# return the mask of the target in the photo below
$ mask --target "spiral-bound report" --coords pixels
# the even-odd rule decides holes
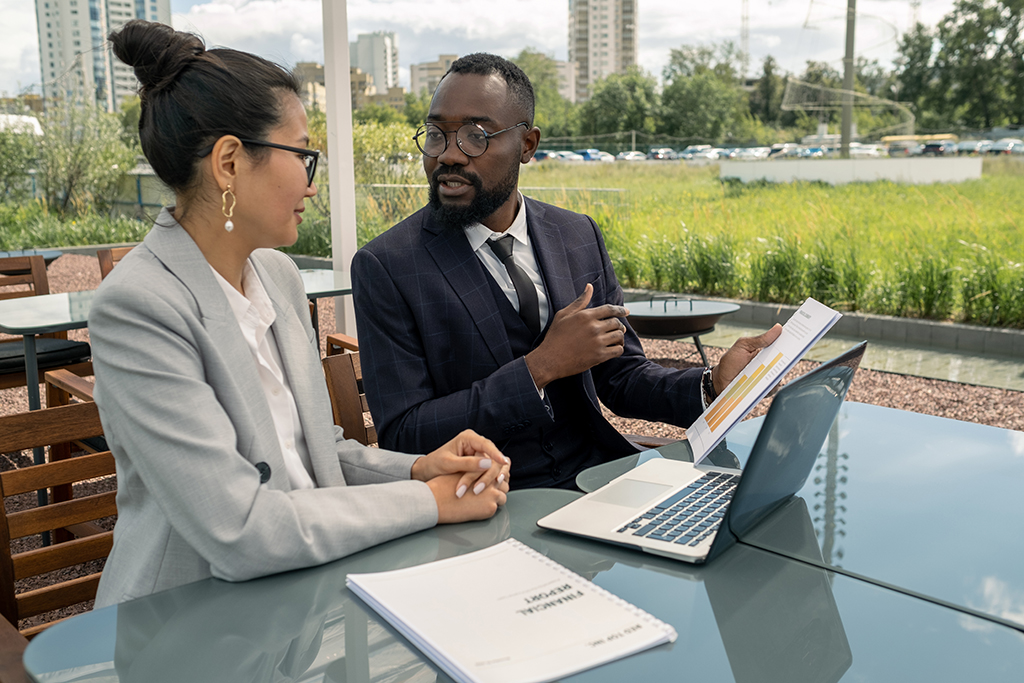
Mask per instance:
[[[675,629],[512,538],[479,551],[405,569],[347,576],[347,586],[455,681],[486,683],[539,683],[555,680],[676,639]]]

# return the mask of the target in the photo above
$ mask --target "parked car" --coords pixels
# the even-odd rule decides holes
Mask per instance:
[[[735,154],[732,158],[740,160],[756,160],[767,159],[771,150],[767,147],[752,147],[748,148],[741,148],[737,149]]]
[[[883,156],[884,150],[878,145],[855,143],[850,143],[849,152],[851,158],[877,158]]]
[[[888,146],[888,155],[891,157],[903,157],[920,155],[924,147],[919,143],[911,141],[901,141],[892,143]]]
[[[556,153],[559,160],[564,161],[580,162],[584,161],[584,157],[577,153],[569,151],[561,151]]]
[[[676,154],[674,150],[670,148],[656,148],[649,151],[647,155],[647,159],[666,160],[675,158]]]
[[[557,158],[558,152],[550,150],[537,150],[533,156],[533,161],[542,161],[553,158]]]
[[[641,152],[635,151],[625,151],[620,153],[615,157],[621,161],[638,161],[647,159],[646,155]]]
[[[599,154],[599,161],[607,163],[613,163],[616,161],[616,157],[608,152],[600,151]]]
[[[951,156],[957,154],[957,144],[950,140],[943,140],[939,141],[930,141],[925,144],[922,150],[921,154],[927,156]]]
[[[694,158],[706,158],[706,156],[699,156],[713,149],[711,145],[689,145],[681,151],[678,155],[679,158],[686,160]]]
[[[770,148],[769,158],[789,158],[798,157],[802,148],[798,143],[776,143]]]
[[[989,150],[988,154],[1024,154],[1024,140],[1013,138],[1004,138],[992,144]]]
[[[993,144],[992,140],[963,140],[957,144],[957,155],[975,155],[987,153]]]

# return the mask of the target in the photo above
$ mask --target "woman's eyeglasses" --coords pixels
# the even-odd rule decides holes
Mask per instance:
[[[239,138],[244,145],[253,145],[279,149],[297,154],[302,158],[307,174],[308,186],[312,185],[317,167],[320,151],[301,148],[297,148],[265,141]],[[207,156],[212,152],[214,145],[210,145],[198,152],[197,156],[201,158]]]

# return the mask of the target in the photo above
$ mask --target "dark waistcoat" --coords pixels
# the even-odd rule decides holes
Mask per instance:
[[[625,454],[608,452],[593,437],[598,431],[592,423],[587,404],[590,400],[583,388],[581,374],[556,380],[545,387],[545,395],[552,409],[553,423],[535,425],[495,445],[512,459],[511,484],[512,489],[542,487],[575,488],[575,478],[579,471]],[[528,328],[493,278],[487,277],[489,284],[507,333],[513,355],[517,358],[524,356],[538,346],[544,336],[533,338]]]

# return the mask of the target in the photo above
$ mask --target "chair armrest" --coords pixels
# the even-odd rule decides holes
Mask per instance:
[[[94,383],[65,369],[57,369],[46,372],[44,377],[47,388],[48,401],[54,390],[58,390],[85,401],[93,401]],[[56,404],[67,403],[66,400]]]
[[[333,333],[326,336],[326,351],[327,355],[333,355],[347,350],[353,352],[358,352],[359,348],[358,341],[354,337],[341,333]]]
[[[6,619],[0,617],[0,681],[21,683],[29,681],[22,662],[23,653],[29,641]]]

